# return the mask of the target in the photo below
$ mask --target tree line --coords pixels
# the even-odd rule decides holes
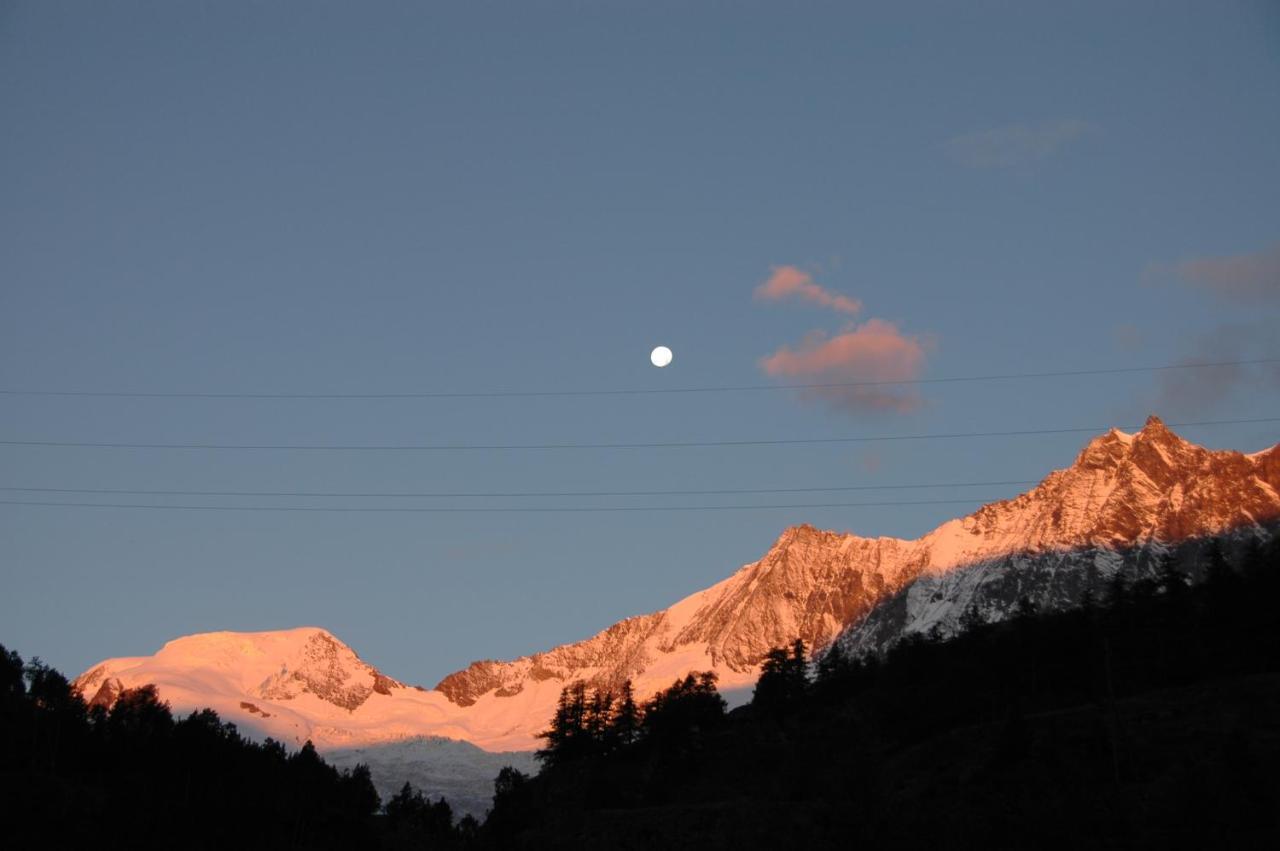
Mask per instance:
[[[882,656],[851,657],[828,651],[814,661],[801,641],[766,654],[750,704],[674,725],[674,735],[659,735],[667,705],[678,705],[700,684],[711,706],[714,680],[689,676],[639,709],[635,739],[624,745],[609,731],[619,697],[575,683],[565,690],[542,752],[543,770],[533,778],[508,778],[481,833],[492,848],[660,847],[665,848],[843,847],[1021,847],[1068,848],[1269,847],[1280,845],[1280,783],[1273,770],[1280,746],[1280,558],[1273,543],[1228,551],[1219,540],[1196,541],[1160,556],[1136,581],[1124,573],[1091,582],[1076,607],[1041,613],[1025,598],[1000,622],[988,623],[976,609],[965,613],[960,634],[944,639],[938,631],[910,636]]]
[[[208,708],[176,720],[153,686],[124,690],[111,707],[89,706],[63,675],[36,659],[27,661],[0,645],[0,848],[52,847],[225,849],[269,847],[299,849],[466,847],[480,826],[470,815],[455,823],[448,803],[428,800],[407,786],[382,807],[365,765],[342,772],[326,764],[309,741],[292,753],[278,741],[253,742]]]
[[[533,777],[507,767],[495,779],[493,806],[483,824],[406,785],[383,806],[364,766],[343,772],[326,765],[309,742],[292,754],[278,741],[252,742],[208,709],[176,720],[150,687],[126,690],[111,708],[89,707],[59,672],[0,647],[0,846],[92,844],[98,847],[473,848],[707,848],[891,846],[1164,848],[1177,846],[1266,847],[1280,839],[1280,784],[1271,768],[1280,757],[1280,597],[1280,557],[1273,543],[1230,554],[1215,540],[1166,554],[1141,581],[1091,582],[1075,608],[1042,614],[1024,599],[1008,619],[988,624],[975,609],[964,614],[961,633],[944,641],[938,633],[911,636],[883,655],[854,658],[828,652],[813,660],[800,640],[765,654],[751,702],[728,712],[713,672],[691,673],[642,702],[628,681],[615,688],[578,682],[564,686],[538,755],[542,770]]]

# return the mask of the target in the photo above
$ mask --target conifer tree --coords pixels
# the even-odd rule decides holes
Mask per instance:
[[[536,756],[543,765],[549,767],[578,759],[590,750],[590,738],[586,729],[587,701],[585,684],[580,681],[566,686],[562,689],[550,727],[538,735],[546,741],[546,746],[536,752]]]
[[[639,709],[636,704],[631,679],[626,679],[621,687],[616,709],[609,730],[609,745],[613,748],[626,747],[632,744],[636,739],[640,725]]]
[[[781,717],[786,714],[802,700],[808,688],[808,674],[805,644],[802,639],[796,639],[789,648],[775,648],[767,653],[753,695],[753,705],[765,712]]]
[[[585,710],[583,727],[584,733],[584,752],[599,753],[608,749],[607,745],[613,720],[614,708],[614,696],[606,690],[596,689],[592,693]]]

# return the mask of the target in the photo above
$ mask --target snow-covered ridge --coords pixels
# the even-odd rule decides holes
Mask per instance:
[[[481,661],[444,678],[433,690],[408,687],[380,673],[334,636],[316,627],[262,633],[211,633],[172,640],[153,656],[106,660],[75,681],[87,698],[110,703],[122,688],[152,683],[179,713],[208,706],[248,731],[297,745],[309,738],[322,750],[347,752],[435,736],[469,742],[491,752],[536,748],[563,685],[577,679],[608,687],[629,678],[642,698],[692,670],[716,670],[723,689],[748,689],[767,650],[802,637],[813,649],[837,645],[855,653],[881,649],[913,631],[953,631],[966,610],[990,620],[1004,616],[1023,595],[1048,608],[1069,604],[1091,582],[1103,581],[1117,570],[1143,570],[1172,543],[1217,535],[1269,537],[1280,519],[1280,445],[1251,455],[1206,449],[1181,439],[1154,417],[1135,435],[1113,430],[1090,441],[1069,468],[1050,473],[1035,489],[943,524],[919,539],[867,538],[800,525],[785,530],[762,559],[661,611],[624,620],[590,638],[510,661]]]
[[[433,735],[469,741],[493,751],[524,749],[532,742],[530,736],[508,732],[517,724],[501,715],[508,708],[489,699],[466,713],[438,692],[401,684],[362,660],[352,649],[321,627],[303,627],[281,631],[204,633],[170,641],[153,656],[105,660],[75,680],[75,685],[90,703],[111,703],[122,689],[151,684],[180,713],[208,706],[251,733],[298,746],[310,738],[320,748],[353,747]]]
[[[1114,548],[1155,541],[1170,542],[1237,529],[1265,532],[1263,523],[1280,517],[1280,447],[1249,455],[1231,451],[1211,451],[1185,441],[1153,416],[1138,434],[1113,429],[1089,442],[1069,468],[1051,473],[1035,488],[1012,499],[992,503],[965,517],[949,521],[919,539],[869,538],[819,530],[807,524],[786,529],[762,559],[664,611],[625,620],[586,640],[508,662],[484,661],[445,678],[435,687],[459,705],[469,705],[484,695],[517,696],[532,683],[584,679],[606,687],[631,677],[643,691],[664,687],[682,666],[717,670],[724,685],[739,686],[751,683],[767,650],[802,637],[810,647],[823,648],[844,631],[862,622],[876,605],[926,577],[944,576],[968,567],[1050,554]]]

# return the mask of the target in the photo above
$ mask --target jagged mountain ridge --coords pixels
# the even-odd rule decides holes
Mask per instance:
[[[1212,451],[1184,440],[1153,416],[1139,433],[1129,435],[1114,429],[1088,443],[1071,467],[1051,473],[1039,486],[1015,499],[990,505],[958,523],[982,539],[985,545],[966,549],[961,559],[922,573],[903,589],[878,604],[868,617],[850,625],[834,644],[840,651],[857,655],[882,651],[908,634],[936,631],[944,637],[958,632],[966,615],[986,621],[1005,619],[1024,598],[1039,609],[1059,609],[1078,603],[1087,590],[1096,593],[1119,572],[1130,581],[1155,575],[1163,558],[1186,561],[1218,538],[1235,551],[1275,536],[1280,528],[1280,445],[1251,455],[1230,451]]]
[[[922,581],[979,565],[995,572],[1044,558],[1063,570],[1083,559],[1068,554],[1087,552],[1104,579],[1118,567],[1113,551],[1224,533],[1269,534],[1262,522],[1280,517],[1280,446],[1253,455],[1204,449],[1177,436],[1155,416],[1134,436],[1115,429],[1090,441],[1070,468],[1053,472],[1032,490],[948,522],[919,539],[873,538],[823,531],[804,524],[785,531],[761,560],[664,611],[625,620],[587,640],[509,662],[483,661],[445,678],[435,687],[458,705],[468,706],[482,695],[518,696],[530,682],[586,680],[605,688],[637,676],[656,687],[666,683],[648,675],[657,669],[669,674],[674,659],[717,671],[728,686],[750,684],[765,652],[800,637],[812,648],[822,648],[865,621],[876,606]],[[955,627],[960,609],[953,616],[916,614],[899,622],[904,631]],[[874,639],[841,637],[841,645],[863,652],[883,648],[900,636],[884,625]],[[1024,589],[1040,605],[1064,604],[1070,600]],[[931,581],[929,599],[933,599],[946,582]],[[1002,616],[1000,611],[985,611],[988,620]]]
[[[466,741],[491,751],[532,749],[549,719],[562,686],[577,679],[608,688],[629,678],[642,698],[692,670],[716,670],[725,689],[745,689],[754,683],[759,662],[769,649],[802,637],[813,649],[834,646],[856,653],[879,651],[912,632],[954,631],[967,610],[989,621],[1007,616],[1023,595],[1045,608],[1069,605],[1092,583],[1104,582],[1118,570],[1142,571],[1176,542],[1227,534],[1241,539],[1269,537],[1280,514],[1280,445],[1251,455],[1205,449],[1181,439],[1153,417],[1137,435],[1113,430],[1090,441],[1070,467],[1053,472],[1031,491],[945,523],[919,539],[867,538],[800,525],[786,530],[759,561],[659,612],[626,619],[585,640],[506,662],[484,660],[446,677],[432,691],[405,686],[370,666],[332,635],[317,628],[261,633],[214,633],[177,639],[151,657],[108,660],[76,680],[85,696],[109,704],[122,689],[153,682],[177,712],[209,706],[246,729],[295,744],[311,738],[322,750],[363,749],[439,736]]]
[[[109,660],[83,674],[74,682],[91,705],[111,705],[125,685],[119,674],[133,662],[149,661],[181,672],[196,669],[219,672],[236,684],[234,690],[244,695],[269,701],[286,701],[308,694],[337,708],[354,711],[375,694],[391,695],[393,691],[408,688],[360,659],[352,649],[327,632],[317,627],[266,633],[217,632],[184,637],[169,642],[151,658]]]

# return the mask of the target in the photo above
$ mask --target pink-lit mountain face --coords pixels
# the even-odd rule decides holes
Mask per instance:
[[[1120,569],[1139,575],[1178,542],[1210,536],[1267,537],[1280,515],[1280,446],[1250,456],[1231,451],[1211,451],[1185,441],[1154,417],[1134,436],[1113,430],[1090,441],[1070,468],[1053,472],[1031,491],[948,522],[919,539],[867,538],[798,526],[786,530],[761,560],[666,610],[623,621],[588,640],[508,662],[479,662],[442,680],[435,688],[463,707],[490,693],[514,698],[535,683],[584,679],[607,688],[629,677],[647,689],[661,687],[689,667],[717,670],[724,686],[750,685],[766,651],[801,637],[810,648],[825,649],[838,638],[841,647],[859,652],[881,650],[907,634],[937,629],[944,635],[954,632],[967,608],[989,621],[1005,617],[1023,596],[1048,609],[1077,602],[1087,585],[1104,583]],[[880,611],[881,604],[893,602],[893,611]]]
[[[1251,455],[1207,449],[1184,441],[1153,417],[1140,432],[1132,435],[1113,430],[1090,441],[1070,467],[1050,474],[1035,489],[944,524],[919,539],[867,538],[802,525],[785,530],[762,559],[659,612],[629,618],[585,640],[509,661],[480,661],[444,678],[433,690],[406,687],[367,664],[334,636],[315,628],[263,633],[216,633],[177,639],[151,657],[107,660],[76,680],[86,697],[109,703],[120,689],[153,682],[178,712],[208,706],[247,729],[297,744],[310,737],[322,749],[362,748],[432,736],[463,740],[490,751],[533,749],[563,686],[577,679],[608,688],[630,678],[639,697],[647,696],[690,671],[715,670],[724,689],[750,687],[766,651],[801,638],[812,648],[875,653],[916,632],[954,633],[966,614],[990,621],[1006,618],[1023,597],[1045,610],[1073,605],[1090,586],[1100,591],[1118,571],[1134,577],[1148,575],[1166,555],[1215,536],[1225,538],[1228,550],[1274,535],[1280,518],[1280,445]]]

